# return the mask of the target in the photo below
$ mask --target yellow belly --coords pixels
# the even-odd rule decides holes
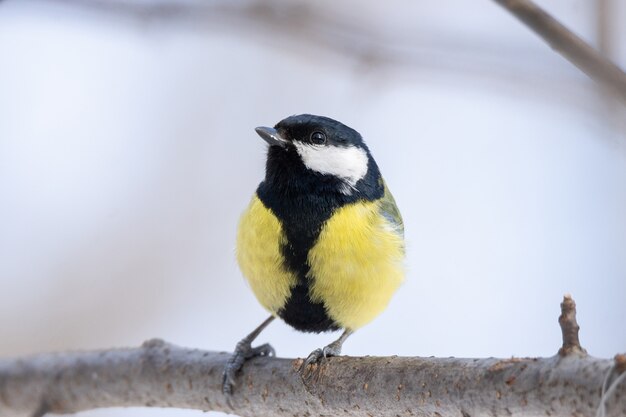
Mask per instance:
[[[326,223],[316,243],[309,252],[308,259],[310,265],[311,293],[313,301],[323,301],[330,317],[338,323],[341,327],[354,330],[368,323],[384,310],[392,296],[404,279],[403,263],[404,253],[403,238],[379,212],[380,200],[373,202],[360,202],[339,208]]]
[[[296,283],[296,276],[284,267],[282,259],[281,248],[286,242],[286,237],[280,223],[273,213],[267,208],[263,204],[255,194],[247,210],[243,213],[239,223],[237,239],[237,260],[243,274],[248,281],[256,297],[264,308],[275,315],[285,303],[290,294],[292,288]]]
[[[381,200],[373,202],[359,202],[338,209],[324,225],[316,243],[308,252],[310,296],[313,302],[323,302],[330,318],[343,328],[355,330],[369,322],[384,310],[392,296],[403,280],[404,274],[403,266],[404,250],[403,238],[379,212]],[[285,304],[297,282],[297,276],[285,268],[280,248],[286,243],[286,236],[278,219],[255,195],[240,221],[237,238],[237,260],[255,295],[263,307],[275,315]]]

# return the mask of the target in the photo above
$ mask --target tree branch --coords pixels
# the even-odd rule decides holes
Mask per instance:
[[[597,82],[603,85],[619,98],[626,104],[626,74],[616,65],[555,19],[530,0],[494,0],[524,23],[543,39],[555,50]]]
[[[234,412],[242,416],[343,415],[357,416],[436,415],[472,416],[477,415],[593,415],[599,403],[602,383],[612,364],[610,360],[573,356],[544,358],[481,359],[374,357],[341,357],[329,359],[319,366],[313,366],[303,379],[297,372],[302,360],[259,358],[246,363],[232,400],[233,409],[229,408],[221,392],[221,374],[229,354],[181,348],[153,339],[139,348],[42,355],[21,359],[0,361],[0,416],[32,415],[43,408],[48,412],[67,413],[102,407],[158,406]],[[607,403],[607,415],[624,415],[626,411],[626,384],[622,384]]]
[[[221,391],[222,375],[229,354],[180,348],[157,339],[146,342],[139,348],[39,355],[30,358],[0,361],[0,417],[29,415],[39,417],[48,412],[68,413],[102,407],[159,406],[233,412],[243,416],[343,415],[356,416],[392,416],[403,415],[468,416],[488,414],[492,416],[564,416],[593,415],[599,406],[609,416],[626,415],[626,385],[619,375],[626,371],[626,355],[616,355],[613,361],[589,357],[579,344],[575,302],[567,294],[561,305],[560,323],[563,335],[563,345],[558,355],[548,358],[481,359],[382,357],[345,357],[329,358],[299,374],[302,359],[258,358],[246,363],[229,406]]]
[[[559,317],[559,323],[562,333],[563,344],[558,353],[562,356],[567,356],[573,354],[586,355],[586,350],[581,347],[578,334],[580,328],[576,319],[576,305],[570,294],[566,294],[561,305],[561,314]]]

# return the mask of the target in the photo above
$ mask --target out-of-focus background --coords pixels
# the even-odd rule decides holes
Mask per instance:
[[[265,147],[252,128],[275,123],[286,116],[304,112],[331,116],[362,132],[404,213],[408,246],[406,282],[382,316],[350,338],[343,348],[346,355],[400,355],[477,357],[552,356],[560,346],[559,303],[566,292],[577,300],[582,343],[593,356],[610,357],[626,347],[626,109],[494,2],[441,1],[188,1],[4,0],[0,6],[0,356],[9,357],[47,351],[134,346],[153,336],[184,346],[226,351],[267,316],[246,286],[234,260],[234,238],[238,218],[263,175]],[[616,0],[543,0],[538,3],[621,66],[626,68],[626,3]],[[273,323],[257,341],[271,341],[280,356],[301,357],[337,336],[298,334],[282,323]],[[195,411],[131,409],[84,412],[82,416],[200,415]]]

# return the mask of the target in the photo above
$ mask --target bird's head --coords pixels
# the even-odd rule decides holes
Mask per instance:
[[[268,170],[275,168],[280,168],[280,175],[299,175],[298,165],[313,175],[321,179],[325,177],[337,184],[337,189],[344,194],[350,194],[357,189],[357,183],[376,173],[374,177],[377,181],[378,171],[368,149],[359,133],[353,129],[335,120],[321,116],[304,114],[287,117],[273,127],[257,127],[256,131],[270,146],[268,154]],[[294,168],[289,171],[289,164]]]

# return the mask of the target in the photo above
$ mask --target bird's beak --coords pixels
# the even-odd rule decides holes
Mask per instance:
[[[284,147],[287,145],[288,141],[281,136],[276,129],[268,127],[258,127],[254,129],[258,135],[262,138],[271,146],[277,146]]]

